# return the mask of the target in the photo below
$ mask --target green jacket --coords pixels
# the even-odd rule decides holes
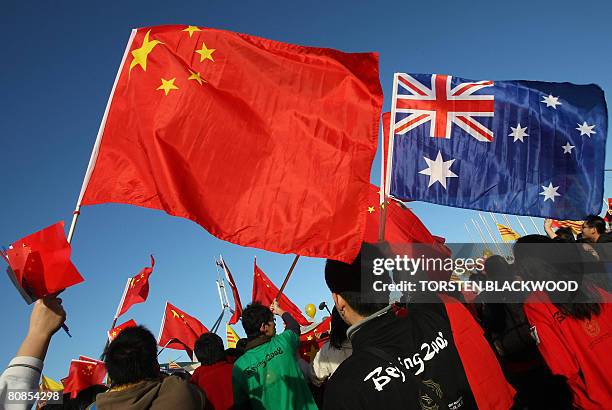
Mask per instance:
[[[232,375],[233,383],[235,409],[242,409],[249,408],[254,410],[269,409],[317,409],[317,407],[297,361],[297,353],[299,338],[296,333],[290,330],[285,330],[284,332],[271,338],[268,342],[248,350],[235,362]]]

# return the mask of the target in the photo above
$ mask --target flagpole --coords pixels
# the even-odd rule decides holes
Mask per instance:
[[[131,280],[131,278],[128,278],[119,304],[116,311],[112,324],[109,330],[109,331],[113,329],[116,325],[117,320],[118,320],[120,309],[122,308]],[[102,360],[103,355],[107,348],[110,343],[107,336],[107,340],[104,347],[103,352],[100,357],[100,360]]]
[[[300,257],[300,255],[296,255],[292,264],[289,270],[275,299],[276,300],[278,300],[281,296],[288,281]]]
[[[66,242],[71,243],[78,218],[80,214],[81,205],[84,194],[92,174],[98,155],[102,137],[105,126],[113,97],[125,62],[129,53],[132,43],[137,32],[134,28],[132,31],[124,52],[121,63],[117,72],[114,83],[109,96],[105,110],[92,151],[87,169],[84,178],[79,196],[73,214],[72,220]]]
[[[490,230],[484,218],[480,212],[478,214],[490,237],[497,250],[499,255],[503,254],[503,253],[498,243],[496,243],[491,231]]]
[[[528,235],[528,232],[524,226],[522,222],[518,216],[519,215],[515,215],[515,217],[517,220],[523,231],[525,235]]]
[[[542,235],[542,234],[539,229],[534,220],[533,217],[529,216],[529,218],[533,225],[536,230],[537,233],[541,235]]]
[[[494,214],[490,212],[488,212],[495,225],[495,227],[502,240],[502,244],[503,243],[506,249],[508,257],[511,253],[511,250],[508,244],[504,239],[500,232],[498,227],[497,226],[498,224],[497,219],[496,219]]]
[[[224,315],[225,309],[226,308],[223,308],[220,315],[216,321],[211,329],[212,334],[213,333],[217,333],[218,328]]]
[[[384,171],[384,186],[381,186],[381,193],[380,202],[381,200],[379,235],[379,241],[384,241],[386,221],[387,212],[386,211],[386,206],[383,206],[387,201],[390,191],[391,166],[393,153],[394,139],[395,132],[394,129],[394,125],[396,110],[397,86],[398,77],[397,73],[394,73],[393,82],[393,93],[391,113],[389,123],[389,141],[387,153],[382,152],[381,159],[381,168],[384,168],[383,159],[383,155],[387,155],[386,168]],[[381,151],[384,151],[384,123],[382,132],[383,138],[383,142]]]
[[[470,238],[470,240],[472,240],[475,246],[478,243],[476,239],[475,241],[474,238],[471,232],[468,227],[467,223],[464,223],[466,230],[467,231]],[[484,247],[483,249],[483,254],[484,252]],[[484,245],[485,244],[481,245],[484,246]]]

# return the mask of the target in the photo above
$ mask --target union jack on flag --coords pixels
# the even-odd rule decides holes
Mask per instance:
[[[449,75],[396,73],[394,77],[392,108],[389,127],[390,132],[385,163],[385,193],[401,200],[425,201],[449,206],[508,214],[527,215],[563,220],[580,220],[590,214],[598,214],[602,204],[608,115],[603,90],[595,84],[584,85],[516,80],[470,80]]]
[[[395,105],[395,113],[410,114],[395,124],[395,134],[401,135],[431,120],[430,137],[450,138],[452,125],[455,124],[480,141],[492,141],[494,136],[493,131],[477,121],[474,117],[494,117],[494,95],[473,94],[477,91],[494,85],[494,81],[462,82],[452,87],[452,76],[435,74],[431,75],[431,86],[427,86],[410,75],[401,73],[395,76],[396,81],[394,86],[396,94]]]

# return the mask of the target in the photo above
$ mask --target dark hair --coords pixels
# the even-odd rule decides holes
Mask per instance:
[[[195,344],[194,352],[199,362],[203,365],[210,365],[225,360],[226,354],[225,356],[223,341],[219,335],[209,332],[201,335]]]
[[[553,303],[562,314],[577,319],[589,319],[593,316],[598,316],[601,311],[600,301],[601,297],[590,282],[584,280],[585,259],[579,244],[565,243],[560,243],[542,235],[528,235],[517,240],[513,249],[516,263],[524,274],[530,279],[547,280],[573,280],[579,283],[578,289],[574,292],[546,292],[554,299]],[[538,246],[529,246],[535,244],[541,244]],[[546,243],[546,248],[541,246]]]
[[[486,274],[486,278],[492,280],[503,280],[509,278],[510,267],[505,258],[499,255],[494,255],[488,258],[487,258],[484,264],[484,269]]]
[[[390,283],[390,278],[387,272],[379,276],[373,276],[374,260],[382,258],[386,258],[388,253],[388,246],[384,244],[376,246],[368,243],[362,243],[361,250],[353,262],[349,264],[344,262],[328,259],[325,268],[325,281],[331,292],[340,295],[355,312],[362,316],[368,316],[380,310],[389,305],[389,291],[383,291],[375,292],[372,285],[374,281],[380,281],[384,283]]]
[[[576,242],[573,232],[570,228],[565,227],[561,227],[554,232],[556,233],[557,237],[553,239],[564,242],[569,242],[571,243]]]
[[[343,319],[335,306],[332,311],[331,318],[331,329],[329,337],[330,346],[337,349],[341,349],[344,342],[348,339],[347,335],[347,331],[349,327]]]
[[[236,349],[242,352],[243,354],[246,349],[246,346],[248,342],[248,339],[246,338],[240,338],[236,344]]]
[[[252,339],[260,335],[260,329],[262,324],[266,324],[273,319],[273,314],[268,307],[263,306],[260,302],[254,301],[244,309],[242,313],[242,325],[246,334],[248,339]]]
[[[584,223],[587,227],[591,228],[595,228],[598,233],[601,234],[605,233],[606,228],[606,224],[604,219],[599,216],[595,215],[590,215],[585,218]]]
[[[159,365],[157,359],[157,343],[155,338],[151,332],[143,326],[137,326],[128,328],[122,331],[107,347],[104,352],[103,357],[108,374],[113,386],[133,383],[145,380],[157,379],[159,376]]]

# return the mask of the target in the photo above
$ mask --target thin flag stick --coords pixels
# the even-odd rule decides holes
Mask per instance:
[[[160,349],[157,355],[158,358],[160,355],[171,342],[175,341],[175,339],[173,338],[169,340],[162,348],[163,349]]]
[[[472,222],[479,234],[481,238],[482,244],[483,254],[484,256],[484,252],[486,249],[485,245],[486,241],[484,237],[483,233],[481,229],[477,223],[473,218],[472,221]]]
[[[225,306],[222,310],[220,315],[216,321],[211,329],[212,334],[213,333],[217,333],[217,331],[219,327],[225,311]]]
[[[534,217],[529,216],[529,218],[531,221],[538,234],[542,235],[542,234],[539,229],[533,218]]]
[[[522,222],[518,216],[519,215],[515,215],[515,217],[524,233],[524,235],[528,235],[528,232]]]
[[[497,250],[500,255],[503,253],[498,243],[496,243],[491,231],[490,230],[484,218],[480,212],[478,214],[481,220],[491,239]]]
[[[109,330],[109,331],[115,328],[117,320],[118,320],[119,314],[124,302],[131,280],[131,278],[128,278],[125,285],[123,293],[118,306],[111,326]],[[103,352],[106,351],[107,348],[110,342],[107,337],[107,340],[104,347]],[[101,360],[103,355],[104,354],[101,354],[100,359]]]
[[[276,300],[278,300],[281,296],[288,281],[300,257],[300,255],[296,255],[290,268],[275,299]]]
[[[498,222],[494,214],[490,212],[488,212],[490,216],[494,223],[495,228],[500,236],[501,239],[503,244],[506,249],[508,257],[511,253],[511,249],[507,242],[506,242],[501,234],[500,230],[499,232]]]
[[[125,49],[121,63],[117,72],[115,80],[110,94],[107,103],[106,107],[91,154],[90,159],[84,178],[79,196],[73,213],[73,217],[67,238],[67,242],[70,243],[73,237],[75,228],[80,212],[82,200],[93,171],[98,155],[102,137],[113,97],[118,82],[134,38],[138,30],[133,29]]]
[[[470,238],[470,239],[474,244],[474,250],[476,250],[477,243],[479,243],[475,239],[470,230],[468,227],[467,223],[464,223],[465,228],[468,233],[468,235]],[[483,249],[483,254],[484,252],[484,247]]]

